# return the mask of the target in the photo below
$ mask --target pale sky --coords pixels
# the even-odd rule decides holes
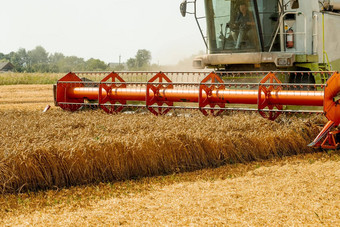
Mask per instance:
[[[175,64],[180,60],[204,50],[205,46],[193,16],[182,17],[179,10],[179,6],[182,0],[98,0],[94,1],[86,0],[0,0],[0,19],[1,23],[0,36],[0,52],[7,54],[12,51],[17,51],[20,47],[30,51],[38,45],[43,46],[49,53],[60,52],[67,56],[73,55],[87,59],[92,58],[97,58],[107,62],[118,62],[120,54],[123,62],[130,57],[134,57],[138,49],[146,49],[152,52],[152,62],[162,64]]]

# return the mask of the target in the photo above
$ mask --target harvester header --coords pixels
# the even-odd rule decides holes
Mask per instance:
[[[168,114],[171,109],[198,109],[205,115],[212,115],[217,116],[226,111],[258,111],[265,119],[274,120],[282,113],[324,113],[329,121],[320,134],[309,146],[337,149],[340,143],[336,139],[337,133],[330,132],[331,128],[340,124],[340,74],[336,72],[307,72],[311,74],[323,74],[322,77],[330,79],[324,84],[300,84],[282,83],[279,78],[287,75],[291,76],[292,72],[255,72],[258,77],[264,77],[258,82],[250,83],[232,82],[225,82],[225,78],[229,80],[233,77],[237,77],[236,81],[240,81],[240,72],[226,72],[222,73],[216,72],[196,72],[180,73],[186,77],[200,75],[196,78],[204,78],[197,82],[172,81],[171,77],[176,77],[179,73],[167,73],[159,72],[152,75],[151,79],[144,80],[140,78],[133,81],[127,76],[127,80],[123,79],[127,73],[121,72],[111,72],[99,82],[88,81],[80,79],[75,73],[69,73],[59,80],[55,88],[55,104],[65,110],[74,111],[84,108],[85,106],[98,107],[111,114],[121,112],[127,109],[145,108],[155,115],[161,115]],[[306,106],[307,110],[301,110],[301,106]],[[288,108],[297,106],[296,110]],[[326,140],[321,141],[326,135]]]

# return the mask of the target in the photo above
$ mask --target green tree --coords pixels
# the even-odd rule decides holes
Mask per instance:
[[[127,63],[128,70],[131,71],[137,70],[136,61],[136,59],[134,58],[130,58],[129,60],[128,58],[126,65]]]
[[[29,71],[36,72],[47,72],[49,71],[48,58],[48,54],[46,50],[41,46],[37,46],[36,48],[30,51],[28,51],[28,61]]]
[[[151,52],[147,50],[143,49],[139,50],[138,50],[136,55],[135,57],[136,61],[136,65],[138,69],[142,69],[147,68],[150,66],[151,58]]]
[[[150,68],[151,56],[151,52],[147,50],[143,49],[141,49],[137,51],[135,58],[132,58],[128,59],[127,64],[128,69],[131,70],[149,70]]]
[[[86,62],[86,70],[93,71],[103,71],[108,69],[108,65],[104,62],[98,59],[94,59],[92,58],[87,61]]]
[[[18,72],[22,72],[27,71],[28,61],[28,55],[25,49],[24,48],[20,48],[17,52],[10,53],[10,61],[14,66],[16,71]]]
[[[58,65],[59,72],[63,72],[80,71],[86,70],[85,67],[85,62],[83,58],[79,58],[75,56],[68,56],[59,61],[57,65]]]
[[[55,54],[50,54],[49,57],[50,71],[53,72],[61,72],[62,70],[61,71],[62,65],[62,63],[65,58],[65,56],[61,53],[53,53]]]
[[[23,48],[21,48],[16,52],[11,52],[7,54],[0,53],[0,61],[9,61],[15,66],[15,70],[21,72],[59,72],[82,71],[86,70],[97,71],[101,71],[108,70],[108,65],[104,62],[98,59],[94,59],[92,58],[87,61],[81,58],[74,56],[64,56],[64,54],[60,53],[49,54],[42,46],[37,46],[35,49],[27,51]]]
[[[48,54],[46,50],[41,46],[37,46],[35,49],[28,51],[28,56],[30,61],[32,65],[42,63],[48,63]]]
[[[123,64],[119,64],[117,65],[112,68],[110,68],[114,71],[121,71],[125,70],[125,66]]]
[[[55,64],[61,61],[66,57],[61,53],[56,52],[56,53],[50,55],[49,58],[49,62],[51,63],[55,63]]]

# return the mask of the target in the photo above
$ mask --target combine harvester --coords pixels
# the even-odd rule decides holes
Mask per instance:
[[[283,0],[250,0],[246,1],[226,0],[204,0],[206,17],[197,17],[197,0],[190,2],[184,1],[181,5],[181,13],[185,17],[188,2],[194,4],[194,14],[198,24],[200,19],[206,18],[207,37],[199,26],[206,45],[208,54],[194,58],[194,68],[214,68],[214,72],[182,72],[172,73],[132,72],[104,73],[106,77],[99,82],[85,81],[81,79],[74,73],[70,73],[59,80],[54,90],[56,105],[65,110],[75,111],[87,106],[97,106],[109,113],[116,113],[133,108],[145,108],[156,115],[163,115],[174,109],[198,109],[205,115],[220,115],[227,111],[258,111],[263,117],[274,121],[281,113],[324,113],[329,121],[314,141],[309,146],[317,148],[336,149],[340,147],[340,131],[330,131],[340,124],[340,74],[331,70],[331,63],[337,67],[340,46],[337,42],[336,33],[340,32],[340,15],[335,11],[340,9],[340,4],[332,1],[321,2],[316,0],[309,1]],[[92,72],[81,72],[77,75],[89,74]]]

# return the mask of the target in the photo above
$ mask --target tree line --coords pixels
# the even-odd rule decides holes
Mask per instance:
[[[8,54],[4,54],[0,52],[0,61],[7,61],[11,62],[14,66],[14,71],[19,72],[26,72],[30,73],[35,72],[48,73],[46,72],[57,73],[63,73],[73,71],[101,71],[112,70],[116,71],[127,70],[149,70],[156,67],[156,65],[151,65],[151,52],[147,50],[143,49],[137,51],[136,56],[127,60],[126,64],[120,64],[110,67],[108,64],[101,60],[92,58],[88,60],[74,56],[66,56],[61,53],[48,53],[42,46],[38,46],[32,50],[26,51],[26,49],[22,48],[15,52],[11,52]]]

